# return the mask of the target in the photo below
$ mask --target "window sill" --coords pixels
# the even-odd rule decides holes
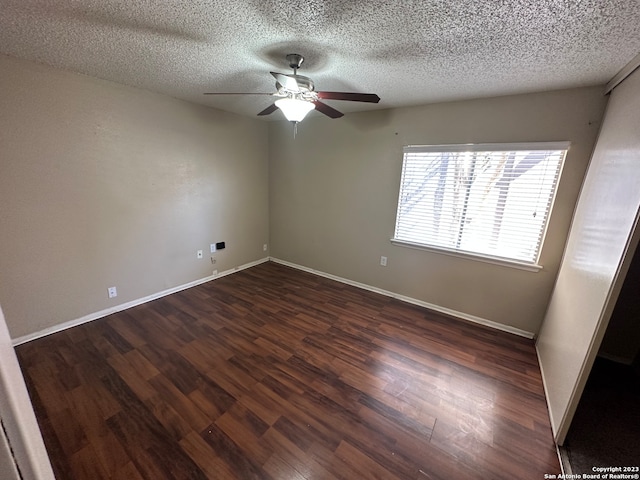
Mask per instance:
[[[531,264],[503,258],[480,254],[458,251],[437,247],[427,246],[420,244],[392,238],[391,243],[397,246],[428,251],[441,254],[473,260],[523,270],[534,272],[542,270],[543,266],[538,264]]]

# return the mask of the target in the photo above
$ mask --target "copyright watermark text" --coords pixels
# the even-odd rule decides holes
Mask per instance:
[[[636,466],[621,467],[617,466],[605,466],[607,467],[593,466],[590,473],[570,474],[544,474],[543,478],[546,480],[617,480],[636,480],[640,479],[640,467]]]

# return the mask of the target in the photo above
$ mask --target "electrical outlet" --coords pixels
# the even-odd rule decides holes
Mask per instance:
[[[213,275],[213,276],[217,276],[218,275],[218,271],[217,269],[212,271]]]
[[[387,265],[387,257],[385,256],[381,256],[380,259],[380,265],[386,267]]]
[[[198,250],[197,253],[197,257],[198,259],[202,259],[203,257],[203,250]]]
[[[117,290],[115,286],[108,288],[108,297],[111,298],[117,297]]]
[[[268,246],[265,242],[265,244],[263,244],[263,251],[266,252],[268,248]]]
[[[210,253],[215,253],[217,249],[216,248],[216,244],[210,244]]]

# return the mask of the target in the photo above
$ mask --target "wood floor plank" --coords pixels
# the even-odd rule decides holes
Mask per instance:
[[[55,431],[63,451],[69,457],[89,445],[87,434],[83,429],[76,417],[70,409],[65,409],[49,416],[51,424]]]
[[[335,453],[352,466],[355,471],[364,478],[378,479],[383,480],[400,480],[400,478],[386,469],[379,463],[365,454],[359,449],[353,446],[348,441],[342,441]]]
[[[109,475],[100,462],[95,462],[96,455],[91,445],[87,445],[80,450],[71,455],[70,462],[73,473],[73,478],[83,478],[99,480],[109,480]]]
[[[145,403],[153,415],[163,426],[167,434],[175,441],[179,441],[187,435],[193,430],[189,424],[172,406],[165,402],[159,393],[146,399]]]
[[[284,460],[278,455],[274,453],[263,466],[264,470],[273,478],[280,478],[294,480],[308,480],[310,477],[304,475],[299,472],[292,466]]]
[[[202,437],[211,447],[225,462],[228,468],[235,472],[238,478],[256,479],[267,480],[271,478],[260,466],[256,459],[251,458],[238,444],[244,443],[242,437],[236,442],[215,424],[213,424],[203,431]]]
[[[282,414],[282,412],[277,404],[268,397],[260,394],[257,390],[252,391],[247,394],[242,396],[239,400],[239,402],[265,423],[270,426],[274,424]]]
[[[341,480],[362,479],[371,478],[365,476],[364,472],[358,470],[357,463],[341,455],[337,455],[335,450],[328,449],[324,445],[314,444],[308,452],[312,459],[333,476]]]
[[[200,431],[206,427],[210,421],[209,417],[203,412],[167,378],[162,375],[158,375],[150,380],[150,383],[167,404],[172,406],[190,426],[194,431]]]
[[[111,316],[108,321],[109,325],[131,345],[135,347],[138,347],[146,343],[145,333],[143,329],[138,326],[134,316],[125,311],[116,316]]]
[[[128,455],[113,433],[111,431],[105,435],[98,437],[90,437],[90,442],[93,448],[94,456],[93,461],[98,460],[109,476],[117,476],[121,470],[125,470],[130,460]]]
[[[274,451],[281,461],[285,462],[304,478],[311,479],[319,478],[325,480],[331,480],[337,478],[306,452],[302,451],[297,445],[273,428],[271,428],[263,435],[263,441]],[[273,477],[276,478],[288,478],[286,477]],[[269,474],[272,471],[267,470]]]
[[[184,450],[199,466],[208,478],[222,480],[234,480],[238,477],[232,466],[220,459],[213,447],[209,444],[198,434],[191,432],[181,440],[180,444]]]
[[[136,467],[133,462],[128,462],[126,465],[119,469],[110,476],[111,480],[144,480],[144,479]]]
[[[452,480],[535,478],[560,471],[533,342],[390,298],[273,263],[266,263],[17,347],[16,351],[57,478],[74,480],[115,479],[193,479],[344,480],[371,479]]]
[[[126,361],[130,364],[132,369],[137,372],[140,377],[147,381],[160,373],[158,369],[151,363],[137,350],[133,350],[122,355]]]
[[[101,411],[99,407],[87,391],[89,387],[82,385],[68,393],[67,399],[75,421],[77,421],[85,434],[90,439],[96,437],[102,437],[109,434],[109,430],[106,425]]]
[[[146,400],[156,394],[156,391],[143,376],[139,375],[139,370],[135,369],[123,356],[117,353],[107,358],[107,361],[112,368],[117,372],[124,381],[134,392],[137,397],[142,400]]]
[[[235,445],[245,458],[251,459],[251,462],[260,465],[265,463],[271,454],[270,450],[260,441],[260,437],[265,433],[269,426],[240,404],[236,404],[216,421],[214,426],[233,440]]]
[[[67,408],[67,399],[65,389],[62,383],[57,378],[57,374],[46,367],[46,362],[45,364],[32,367],[27,370],[23,371],[30,380],[26,385],[31,385],[41,399],[47,400],[40,403],[49,415],[53,415]]]

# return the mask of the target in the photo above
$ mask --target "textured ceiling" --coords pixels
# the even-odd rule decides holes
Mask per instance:
[[[333,101],[326,102],[345,112],[422,104],[458,99],[565,88],[606,83],[640,51],[640,0],[356,0],[300,0],[296,2],[265,0],[0,0],[0,52],[246,115],[254,115],[272,102],[271,97],[249,96],[214,97],[201,95],[205,91],[272,92],[276,90],[269,70],[291,73],[283,57],[288,53],[302,53],[306,58],[300,73],[312,77],[318,90],[358,91],[378,94],[382,100],[378,105]]]

